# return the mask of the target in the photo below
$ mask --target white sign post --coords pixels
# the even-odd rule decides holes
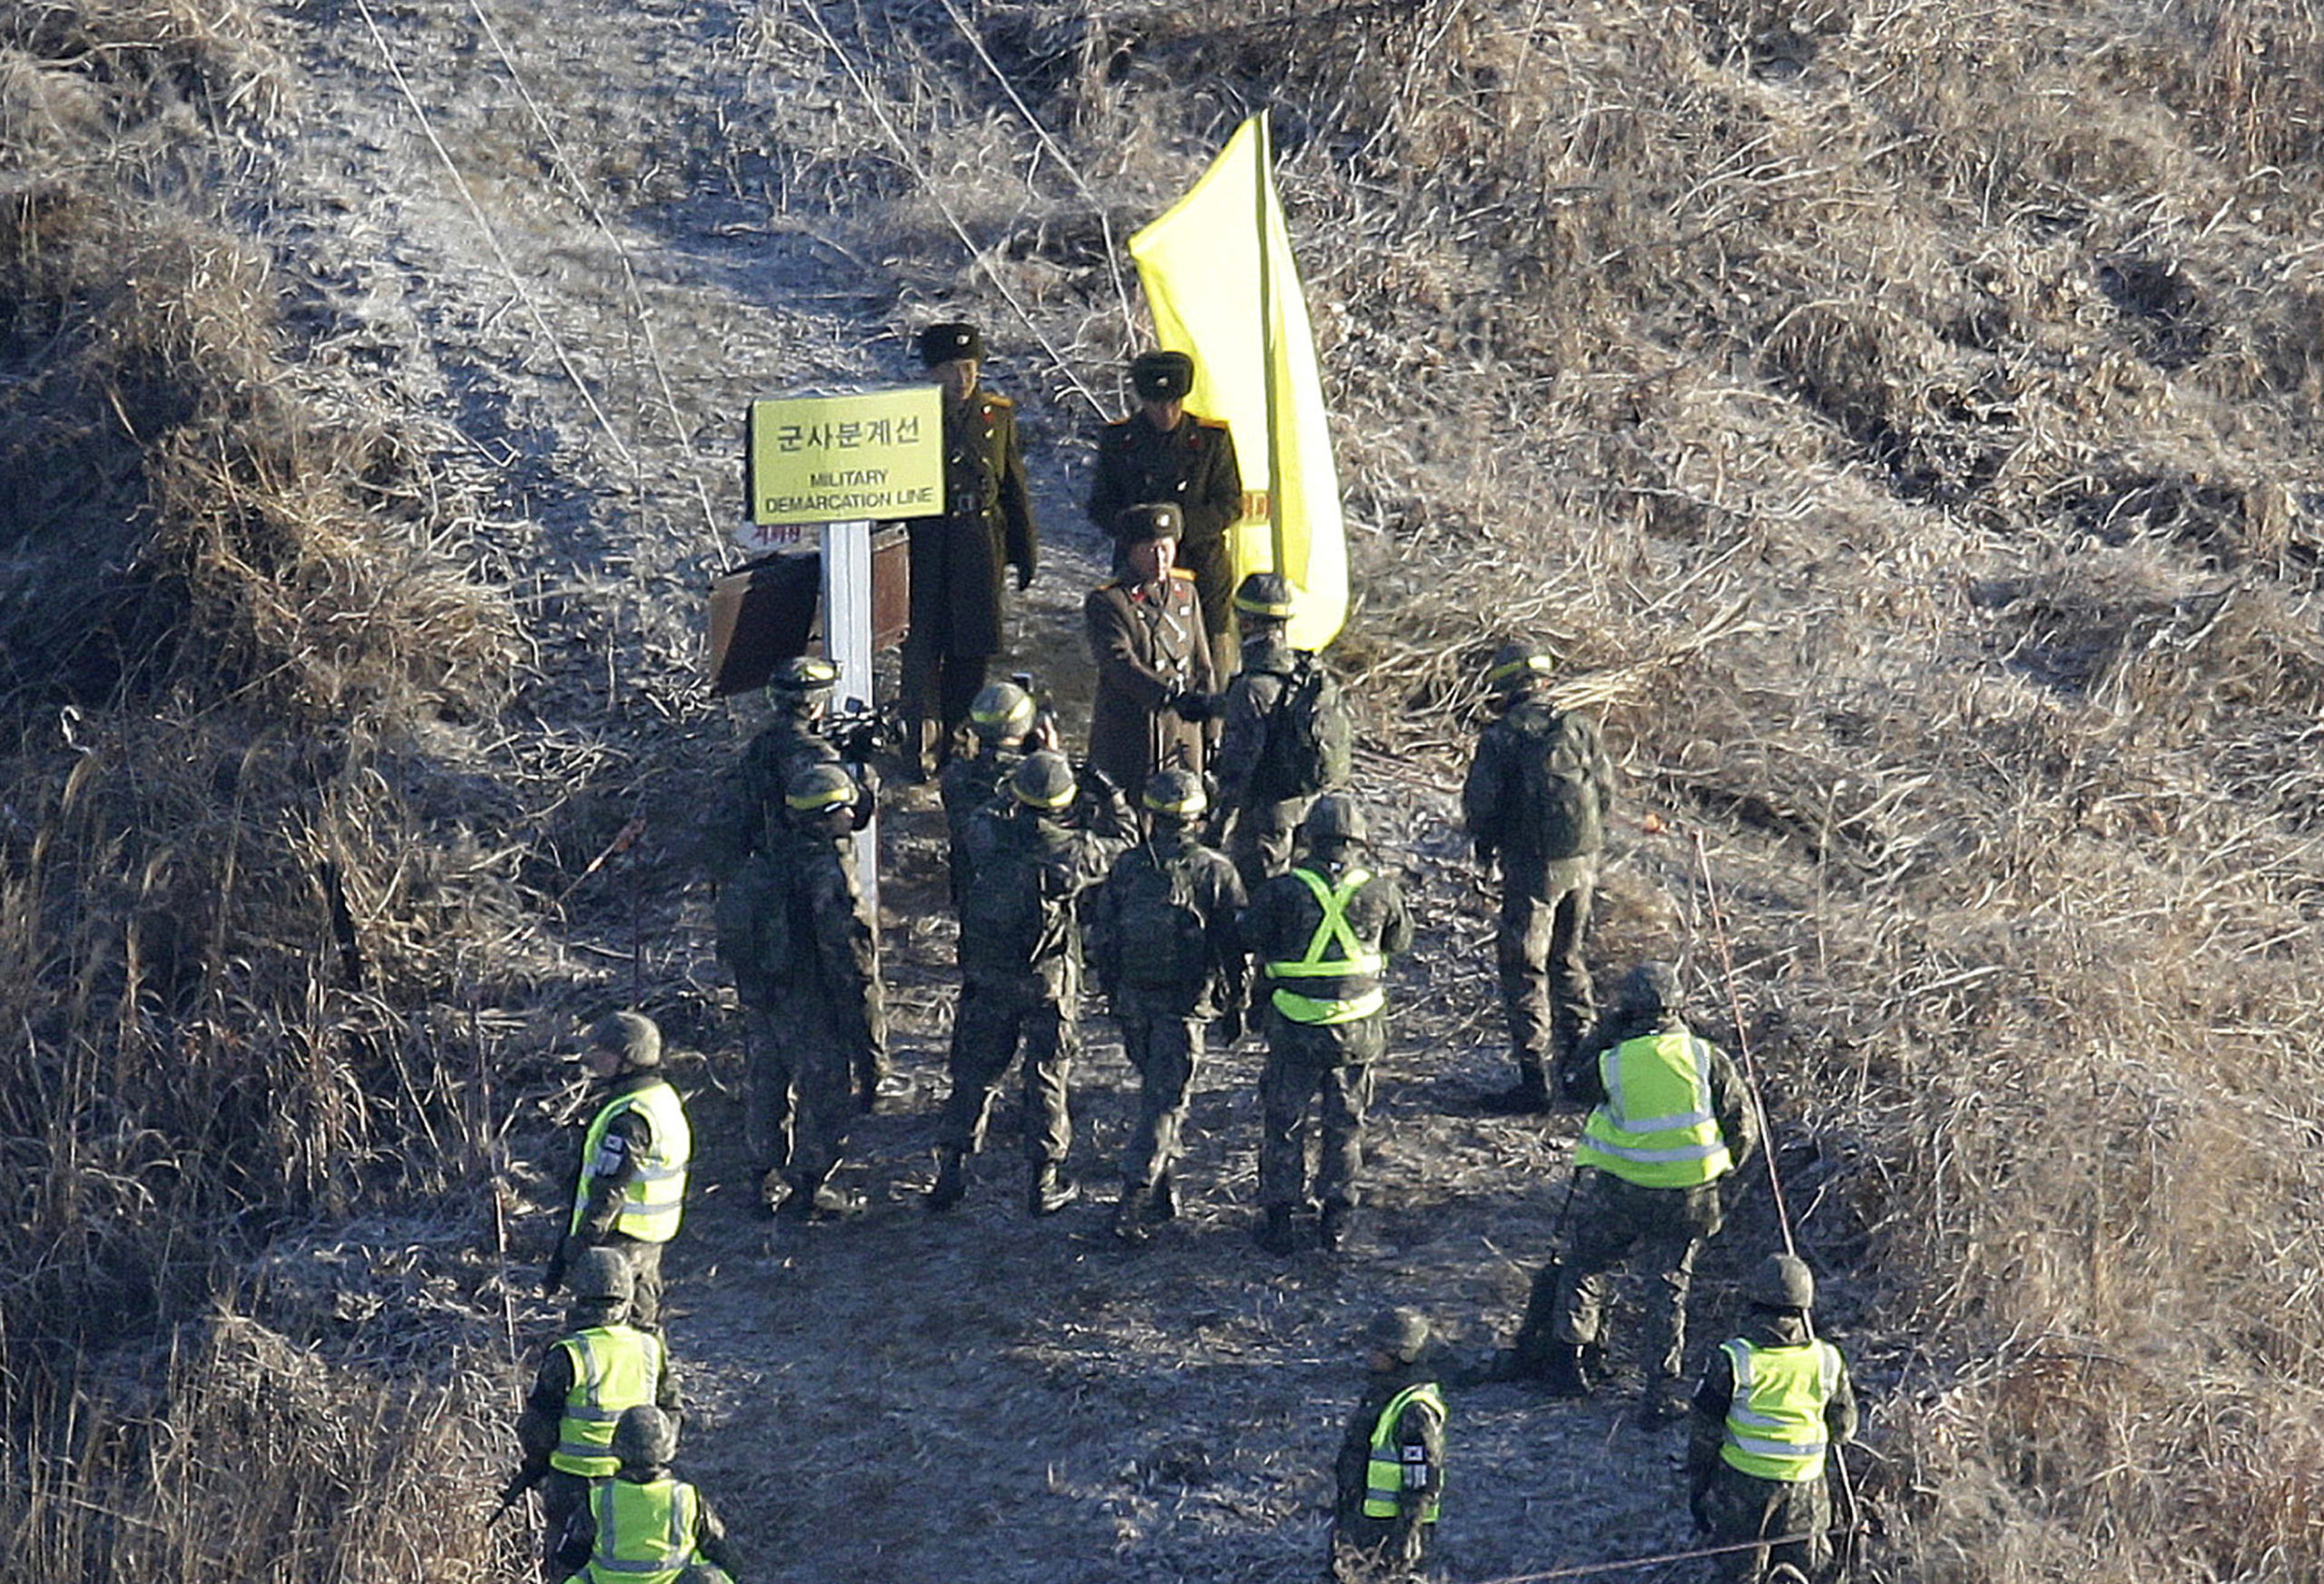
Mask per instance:
[[[834,690],[834,705],[859,703],[866,713],[873,707],[872,642],[873,634],[872,521],[861,519],[826,524],[823,528],[821,565],[825,654],[841,674]],[[855,852],[859,880],[875,919],[879,905],[876,819],[855,835]]]

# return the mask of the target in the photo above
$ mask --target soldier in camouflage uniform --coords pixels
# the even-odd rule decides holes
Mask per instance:
[[[1138,411],[1101,429],[1088,510],[1091,520],[1103,533],[1115,534],[1121,512],[1135,505],[1167,502],[1179,507],[1185,519],[1181,562],[1193,575],[1213,665],[1224,673],[1230,656],[1228,600],[1232,574],[1229,531],[1243,511],[1243,489],[1232,437],[1226,424],[1187,412],[1183,404],[1194,383],[1195,361],[1183,351],[1141,353],[1130,365],[1130,380],[1141,405]]]
[[[1501,714],[1484,732],[1462,792],[1464,816],[1481,865],[1500,861],[1502,885],[1496,960],[1518,1081],[1490,1098],[1493,1107],[1520,1114],[1549,1111],[1548,1070],[1569,1057],[1595,1016],[1593,989],[1584,954],[1611,792],[1611,769],[1597,725],[1583,716],[1557,710],[1543,692],[1552,660],[1541,649],[1512,643],[1494,654],[1486,682]]]
[[[1330,1577],[1337,1584],[1403,1584],[1423,1577],[1429,1540],[1437,1522],[1445,1474],[1446,1405],[1434,1371],[1423,1363],[1431,1334],[1425,1318],[1410,1310],[1390,1310],[1375,1317],[1360,1339],[1370,1375],[1345,1430],[1335,1466],[1336,1500],[1330,1540]]]
[[[1014,565],[1020,594],[1036,577],[1037,536],[1012,402],[979,384],[984,345],[975,326],[950,321],[926,327],[918,339],[919,356],[942,390],[946,488],[944,516],[911,520],[909,532],[910,627],[901,653],[906,763],[922,780],[933,772],[932,757],[950,758],[991,656],[1002,648],[1003,568]]]
[[[1082,954],[1076,903],[1084,891],[1104,880],[1116,855],[1137,837],[1134,817],[1117,788],[1096,784],[1085,794],[1063,755],[1046,751],[1027,756],[1010,775],[1010,803],[990,805],[970,818],[955,860],[962,907],[960,950],[963,984],[955,1017],[949,1062],[951,1087],[940,1122],[940,1169],[927,1202],[932,1210],[949,1209],[966,1195],[966,1160],[980,1147],[992,1100],[1021,1043],[1025,1046],[1023,1145],[1031,1171],[1027,1203],[1033,1215],[1050,1215],[1073,1202],[1078,1192],[1060,1171],[1072,1142],[1067,1086],[1078,1043],[1077,1022]]]
[[[658,1326],[662,1290],[662,1250],[680,1227],[692,1154],[692,1136],[681,1097],[663,1074],[663,1042],[657,1025],[644,1014],[622,1010],[595,1023],[577,1058],[595,1083],[589,1121],[581,1128],[570,1207],[544,1278],[544,1293],[557,1291],[571,1260],[587,1247],[611,1248],[628,1264],[633,1282],[632,1317],[640,1327]]]
[[[783,662],[767,685],[777,713],[746,746],[732,779],[713,808],[704,834],[704,859],[712,875],[722,883],[739,871],[751,854],[765,844],[768,831],[781,828],[783,797],[793,776],[811,764],[841,762],[840,751],[822,732],[839,669],[820,656],[799,656]],[[869,822],[875,806],[877,788],[867,767],[862,768],[852,806],[857,829]]]
[[[1769,1255],[1746,1290],[1749,1312],[1745,1333],[1716,1351],[1691,1402],[1686,1466],[1691,1515],[1710,1546],[1741,1546],[1794,1537],[1718,1558],[1717,1576],[1729,1584],[1761,1584],[1787,1565],[1811,1581],[1828,1577],[1832,1560],[1833,1505],[1826,1471],[1857,1429],[1857,1409],[1848,1371],[1837,1350],[1814,1335],[1815,1280],[1804,1263],[1792,1254]]]
[[[1261,1082],[1263,1114],[1259,1191],[1265,1219],[1256,1235],[1262,1249],[1282,1255],[1296,1247],[1295,1218],[1308,1202],[1306,1112],[1320,1097],[1322,1146],[1314,1189],[1322,1205],[1319,1241],[1326,1252],[1339,1249],[1353,1221],[1374,1064],[1385,1052],[1385,972],[1389,958],[1410,948],[1414,926],[1393,878],[1363,867],[1368,826],[1351,799],[1337,793],[1319,797],[1300,830],[1305,849],[1301,863],[1256,888],[1240,922],[1244,943],[1256,963],[1254,995],[1270,1046]]]
[[[955,758],[944,767],[940,779],[940,792],[951,852],[959,852],[970,816],[1004,796],[1008,779],[1027,752],[1054,747],[1041,728],[1035,699],[1015,683],[995,683],[980,690],[971,708],[969,723],[977,746],[975,753]],[[952,899],[957,914],[960,902],[959,871],[954,870]]]
[[[1192,828],[1207,802],[1201,780],[1188,771],[1169,768],[1150,777],[1141,799],[1151,828],[1147,841],[1119,856],[1097,896],[1088,934],[1092,967],[1122,1027],[1126,1056],[1141,1077],[1139,1115],[1124,1155],[1124,1188],[1112,1225],[1124,1242],[1143,1243],[1150,1234],[1150,1222],[1174,1217],[1177,1203],[1172,1171],[1194,1077],[1204,1054],[1206,1020],[1220,1018],[1223,1036],[1229,1045],[1240,1037],[1248,976],[1236,920],[1246,897],[1232,863],[1196,839]]]
[[[1288,580],[1276,573],[1253,573],[1237,585],[1232,603],[1244,631],[1241,667],[1222,697],[1181,699],[1179,711],[1196,718],[1223,714],[1224,729],[1213,763],[1218,787],[1216,811],[1209,838],[1232,856],[1248,888],[1289,869],[1294,833],[1320,792],[1338,790],[1346,779],[1341,767],[1296,762],[1289,712],[1305,669],[1322,664],[1313,653],[1291,647],[1286,627],[1293,612],[1293,591]]]
[[[887,1036],[875,925],[856,879],[851,836],[854,782],[837,764],[811,764],[795,774],[785,798],[786,818],[771,845],[754,856],[720,897],[720,945],[743,1004],[749,1067],[745,1130],[765,1209],[815,1218],[847,1214],[861,1207],[860,1200],[830,1180],[840,1160],[852,1112],[872,1107]]]
[[[1637,1254],[1659,1288],[1645,1305],[1647,1375],[1642,1405],[1649,1418],[1673,1418],[1687,1402],[1681,1384],[1686,1308],[1696,1254],[1724,1222],[1719,1186],[1758,1145],[1757,1111],[1732,1058],[1688,1029],[1677,969],[1667,963],[1647,963],[1633,969],[1624,983],[1615,1020],[1559,1073],[1567,1099],[1594,1107],[1573,1153],[1578,1179],[1563,1255],[1537,1273],[1525,1320],[1502,1368],[1510,1375],[1541,1380],[1560,1396],[1588,1395],[1584,1362],[1602,1352],[1610,1272]]]

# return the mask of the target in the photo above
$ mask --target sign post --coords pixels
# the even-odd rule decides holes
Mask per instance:
[[[750,405],[746,475],[751,522],[734,536],[743,549],[761,554],[803,537],[802,530],[819,525],[825,655],[840,671],[834,703],[873,706],[872,534],[874,523],[940,515],[944,493],[940,393],[933,385],[838,396],[758,400]],[[878,904],[876,820],[854,838],[858,877],[876,919]]]

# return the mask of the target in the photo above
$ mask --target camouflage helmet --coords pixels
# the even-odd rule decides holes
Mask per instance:
[[[782,694],[811,695],[827,693],[836,685],[840,677],[839,667],[825,657],[802,654],[787,659],[776,668],[770,680],[770,687]]]
[[[634,1011],[620,1011],[601,1019],[593,1027],[588,1039],[593,1049],[620,1054],[625,1067],[638,1068],[659,1067],[662,1059],[662,1038],[657,1026],[649,1018]]]
[[[1236,589],[1232,600],[1233,609],[1245,616],[1264,620],[1286,621],[1295,612],[1295,593],[1289,580],[1280,574],[1273,572],[1255,572],[1245,576]]]
[[[860,792],[853,778],[840,765],[826,762],[808,764],[794,774],[785,786],[784,805],[794,816],[809,817],[842,806],[852,807]]]
[[[635,1297],[635,1275],[629,1262],[611,1247],[591,1245],[578,1250],[567,1263],[565,1285],[575,1300],[617,1301],[627,1304]]]
[[[1157,771],[1147,778],[1140,798],[1141,805],[1151,812],[1183,823],[1200,817],[1208,807],[1208,796],[1201,777],[1184,768],[1171,767]]]
[[[1684,1006],[1684,993],[1676,964],[1653,961],[1637,964],[1625,978],[1619,996],[1621,1012],[1639,1018],[1658,1018],[1679,1012]]]
[[[1063,754],[1048,750],[1025,756],[1009,776],[1009,789],[1019,803],[1039,810],[1051,812],[1065,810],[1072,803],[1078,788],[1072,766]]]
[[[1804,1261],[1790,1254],[1771,1254],[1757,1269],[1747,1287],[1747,1300],[1758,1307],[1806,1313],[1814,1307],[1817,1291],[1812,1273]]]
[[[969,715],[971,728],[978,737],[994,742],[1023,737],[1032,727],[1038,712],[1035,701],[1026,690],[1009,682],[988,684],[975,697]]]
[[[1376,1314],[1362,1333],[1364,1347],[1383,1353],[1400,1363],[1410,1363],[1418,1360],[1430,1339],[1430,1327],[1425,1318],[1413,1310],[1392,1307]]]
[[[1316,799],[1299,830],[1308,842],[1368,842],[1369,837],[1368,821],[1353,799],[1343,793],[1327,793]]]
[[[1554,670],[1554,658],[1548,650],[1538,645],[1512,641],[1497,647],[1488,664],[1485,678],[1487,688],[1494,692],[1517,692],[1530,687]]]
[[[655,1404],[635,1404],[621,1412],[614,1429],[609,1450],[625,1469],[646,1469],[665,1467],[675,1460],[678,1439],[677,1425],[670,1415]]]

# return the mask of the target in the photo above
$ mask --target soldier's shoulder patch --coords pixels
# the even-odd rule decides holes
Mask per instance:
[[[1093,593],[1103,593],[1118,589],[1123,585],[1119,578],[1110,578],[1098,585]]]
[[[995,392],[985,392],[983,398],[987,412],[1013,410],[1013,399]]]
[[[1229,424],[1225,420],[1196,415],[1195,422],[1197,428],[1224,432],[1229,431]]]
[[[1196,575],[1192,569],[1174,566],[1171,573],[1173,578],[1191,583],[1195,581]]]

